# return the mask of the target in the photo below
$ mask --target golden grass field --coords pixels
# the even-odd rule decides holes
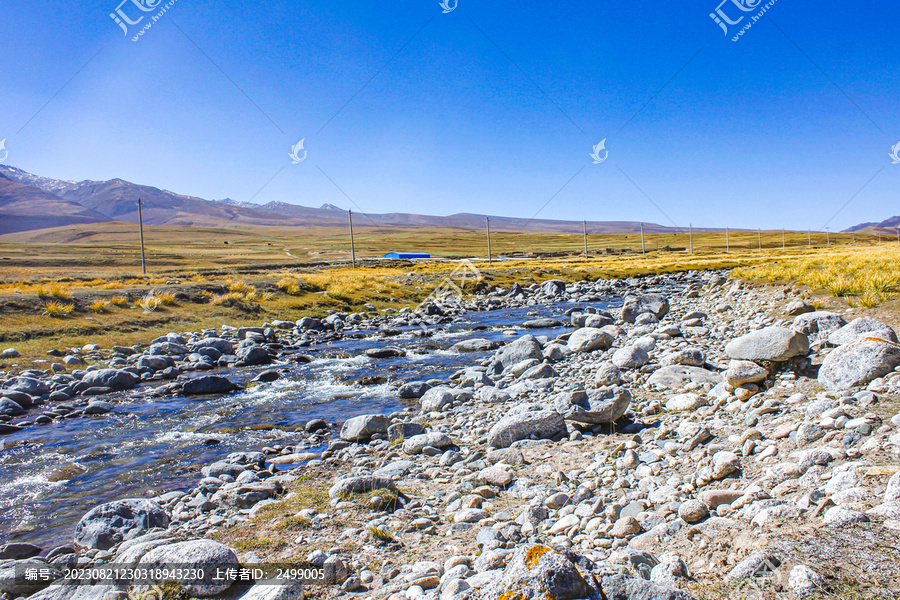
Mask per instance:
[[[0,344],[17,347],[25,361],[46,358],[46,351],[97,343],[103,345],[144,343],[166,332],[321,315],[330,310],[365,311],[367,302],[381,309],[416,305],[458,264],[450,260],[410,261],[375,260],[390,251],[430,252],[435,258],[470,258],[489,283],[501,285],[558,278],[566,280],[607,278],[710,268],[736,268],[735,274],[748,279],[797,283],[811,294],[840,299],[843,303],[868,307],[890,302],[900,290],[900,244],[896,240],[860,234],[830,234],[827,246],[825,235],[802,232],[730,232],[726,254],[724,233],[666,234],[646,235],[642,255],[640,235],[588,235],[589,258],[583,258],[583,235],[492,232],[493,264],[488,263],[484,231],[461,230],[358,228],[355,243],[359,269],[349,268],[349,239],[345,230],[333,228],[289,229],[246,228],[241,230],[168,227],[145,227],[148,276],[141,275],[137,227],[126,223],[106,223],[78,228],[69,227],[0,236]]]

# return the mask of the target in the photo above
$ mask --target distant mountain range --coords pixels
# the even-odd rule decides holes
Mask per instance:
[[[896,235],[897,229],[900,225],[900,216],[893,216],[879,223],[863,223],[849,228],[843,231],[846,232],[855,232],[863,230],[871,230],[868,232],[884,235]]]
[[[144,223],[151,225],[238,228],[245,225],[304,227],[343,226],[347,223],[347,211],[331,204],[315,208],[277,202],[262,205],[230,199],[207,200],[118,179],[103,181],[63,181],[31,174],[15,167],[0,165],[0,234],[63,226],[111,221],[138,222],[138,197],[142,202]],[[484,227],[486,215],[463,213],[446,216],[437,216],[401,213],[359,215],[353,223],[360,227],[447,227],[479,229]],[[583,222],[490,216],[492,230],[564,233],[582,233]],[[642,224],[646,233],[664,233],[684,230],[638,221],[588,221],[586,225],[589,234],[629,234],[639,232]],[[900,217],[893,217],[880,224],[862,224],[846,231],[855,231],[868,227],[882,228],[900,226]]]
[[[331,204],[315,208],[276,202],[261,205],[229,199],[207,200],[118,179],[106,181],[64,181],[38,176],[10,166],[0,165],[0,234],[63,226],[112,221],[138,222],[138,197],[142,202],[144,223],[154,225],[208,227],[238,227],[245,225],[316,227],[345,225],[348,220],[347,211]],[[447,216],[436,216],[401,213],[360,215],[353,222],[360,227],[437,227],[484,228],[485,215],[463,213]],[[491,227],[496,230],[569,233],[581,233],[582,222],[491,216]],[[633,233],[640,230],[641,222],[587,222],[588,233]],[[643,223],[647,233],[669,232],[675,229],[651,223]]]

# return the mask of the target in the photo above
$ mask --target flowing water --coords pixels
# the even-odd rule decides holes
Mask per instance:
[[[302,352],[315,358],[311,363],[232,370],[226,375],[242,385],[266,368],[280,368],[282,379],[223,396],[137,399],[118,404],[114,412],[103,416],[68,419],[5,436],[0,454],[0,541],[26,541],[47,547],[70,541],[74,526],[83,514],[100,503],[127,497],[141,497],[193,487],[200,477],[199,468],[238,450],[256,450],[267,445],[292,445],[306,438],[295,432],[310,419],[321,418],[333,424],[361,414],[394,412],[415,404],[396,398],[396,382],[446,378],[458,369],[477,363],[491,352],[458,354],[446,350],[455,343],[469,338],[515,339],[503,332],[537,315],[558,317],[573,304],[558,305],[468,313],[461,321],[442,326],[427,338],[414,337],[410,331],[387,341],[370,337],[347,339],[306,349]],[[362,355],[366,348],[387,344],[406,349],[407,357],[373,360]],[[387,376],[393,384],[359,385],[358,380],[374,376]],[[555,337],[566,328],[527,331],[534,334]],[[213,437],[221,442],[211,446],[204,442]],[[600,309],[614,304],[592,303]]]

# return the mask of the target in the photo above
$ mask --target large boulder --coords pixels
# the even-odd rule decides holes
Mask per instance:
[[[852,321],[848,324],[835,331],[828,336],[828,343],[835,345],[844,345],[863,338],[876,338],[895,343],[899,341],[893,329],[884,323],[873,318],[869,317],[860,317]]]
[[[222,394],[230,392],[241,388],[226,377],[214,375],[207,375],[190,379],[184,382],[182,392],[186,395],[199,395]]]
[[[397,489],[394,483],[390,478],[382,477],[377,477],[373,475],[363,475],[342,478],[337,480],[329,490],[329,496],[332,498],[342,498],[350,494],[362,494],[371,492],[380,489],[387,489],[393,491]]]
[[[563,416],[554,410],[533,409],[535,410],[523,410],[507,416],[499,420],[491,429],[488,434],[488,445],[495,448],[502,448],[507,447],[517,441],[530,438],[537,439],[552,439],[567,432]]]
[[[809,340],[806,335],[790,329],[778,327],[769,327],[751,332],[730,341],[725,348],[726,354],[733,359],[757,361],[765,361],[782,362],[799,355],[806,355],[809,350]]]
[[[478,597],[485,600],[528,599],[546,598],[556,600],[568,600],[585,599],[598,600],[604,596],[592,572],[593,564],[576,555],[558,552],[544,545],[525,545],[516,549],[503,571],[494,577],[487,587],[479,591]]]
[[[567,343],[569,349],[574,352],[589,352],[600,349],[605,350],[609,348],[613,342],[613,337],[607,332],[599,328],[587,327],[583,327],[571,333]]]
[[[196,352],[204,348],[213,348],[224,355],[230,355],[234,354],[234,346],[232,342],[222,338],[208,337],[199,340],[191,345],[191,349]]]
[[[495,359],[504,369],[513,365],[529,359],[535,359],[540,360],[543,358],[541,345],[533,335],[525,335],[499,350],[495,355]]]
[[[793,319],[791,328],[808,336],[817,337],[826,337],[835,331],[847,324],[841,315],[827,311],[815,311],[800,314]]]
[[[218,542],[207,539],[195,539],[155,547],[147,552],[140,560],[138,564],[151,568],[155,566],[163,567],[167,566],[189,570],[197,569],[203,572],[203,578],[192,577],[174,581],[180,585],[189,596],[204,598],[220,595],[230,587],[233,581],[223,577],[216,578],[217,573],[223,573],[227,569],[240,569],[240,564],[233,550]]]
[[[420,406],[422,414],[434,411],[440,411],[446,406],[452,403],[455,399],[452,389],[448,386],[437,386],[426,391],[420,400]]]
[[[18,403],[6,397],[0,397],[0,415],[11,417],[19,416],[25,414],[25,409]]]
[[[671,586],[637,577],[630,577],[626,575],[620,574],[601,577],[601,586],[603,590],[605,600],[696,600],[694,596],[688,593]]]
[[[876,339],[863,339],[839,346],[826,356],[818,372],[818,381],[828,391],[838,391],[861,385],[892,372],[900,363],[900,345]]]
[[[707,384],[713,386],[722,381],[722,375],[701,368],[681,365],[670,365],[656,370],[648,379],[645,385],[650,389],[671,389],[675,390],[690,387],[697,387]]]
[[[382,415],[361,415],[347,420],[343,425],[340,432],[341,439],[352,442],[356,442],[369,440],[375,434],[386,434],[390,421],[389,417]]]
[[[403,442],[402,448],[405,453],[411,455],[420,454],[426,447],[443,448],[454,445],[452,439],[444,433],[436,432],[430,432],[413,436]]]
[[[125,540],[137,537],[156,527],[163,528],[168,527],[169,519],[166,513],[156,502],[146,499],[123,499],[99,505],[84,515],[75,527],[74,540],[76,545],[90,549],[106,550]]]
[[[630,295],[625,297],[621,313],[622,320],[628,323],[634,323],[638,316],[645,313],[651,313],[658,319],[662,319],[669,311],[669,304],[666,298],[659,294],[646,294],[638,296]]]
[[[588,391],[590,392],[572,392],[560,394],[557,398],[555,408],[568,420],[592,424],[606,424],[614,422],[623,416],[629,407],[632,399],[630,392],[626,389],[617,387]]]
[[[255,366],[268,364],[272,362],[272,356],[265,347],[258,345],[252,345],[239,348],[236,355],[239,360],[239,366]]]
[[[622,369],[636,369],[646,364],[650,359],[649,355],[644,349],[639,346],[625,346],[615,351],[611,359],[613,364]]]
[[[88,372],[81,380],[81,387],[87,389],[93,387],[109,388],[116,391],[122,391],[134,388],[137,384],[138,380],[133,374],[127,371],[114,369],[100,369],[100,370]]]
[[[31,377],[12,377],[4,382],[2,386],[3,390],[22,392],[31,396],[40,396],[51,393],[46,383]]]

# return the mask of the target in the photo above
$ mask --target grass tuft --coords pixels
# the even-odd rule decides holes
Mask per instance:
[[[74,310],[74,305],[55,301],[49,301],[43,305],[43,314],[53,318],[63,318],[72,314]]]

